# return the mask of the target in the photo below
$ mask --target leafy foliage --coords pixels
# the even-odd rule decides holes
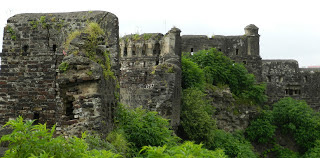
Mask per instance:
[[[210,133],[211,131],[216,129],[216,124],[211,115],[212,115],[213,111],[213,107],[211,106],[209,101],[205,97],[206,95],[201,91],[195,88],[191,88],[183,90],[182,103],[181,120],[181,124],[184,131],[189,139],[197,142],[198,143],[202,142],[207,141],[210,139]]]
[[[15,120],[11,120],[4,125],[9,126],[14,129],[12,133],[1,137],[1,142],[9,141],[9,150],[7,150],[4,156],[5,158],[22,157],[40,157],[44,158],[55,157],[65,157],[76,158],[83,157],[87,158],[96,157],[120,157],[120,154],[114,154],[113,152],[104,150],[88,150],[88,145],[85,141],[86,136],[84,133],[82,138],[73,137],[73,138],[66,139],[62,137],[53,138],[55,126],[53,126],[51,130],[47,129],[45,124],[33,125],[33,121],[28,121],[24,122],[22,117],[20,117]]]
[[[143,146],[151,145],[152,146],[161,146],[167,144],[174,144],[177,142],[177,138],[173,136],[173,132],[169,128],[169,122],[165,119],[158,115],[157,112],[151,112],[141,108],[131,109],[127,108],[120,104],[117,112],[116,120],[120,129],[123,130],[127,140],[131,143],[134,148],[138,150]]]
[[[272,150],[274,153],[275,151],[276,156],[279,158],[298,158],[300,157],[298,153],[294,152],[291,150],[283,147],[277,144],[276,144]]]
[[[194,53],[194,55],[184,55],[185,58],[188,58],[199,66],[203,70],[204,74],[205,81],[210,84],[217,85],[221,84],[224,85],[229,85],[232,93],[239,98],[251,104],[260,104],[266,101],[266,95],[264,94],[265,90],[265,84],[257,84],[254,75],[249,73],[246,69],[242,64],[234,63],[230,58],[226,57],[223,53],[219,52],[214,48],[207,50],[202,50],[198,52]],[[183,78],[188,79],[189,73],[183,73]],[[186,80],[187,83],[191,81]]]
[[[314,112],[307,104],[305,101],[297,101],[291,98],[285,98],[280,100],[280,101],[273,105],[273,113],[276,125],[281,128],[282,132],[287,132],[292,133],[297,144],[305,150],[312,148],[314,145],[316,140],[320,138],[320,119],[319,114]]]
[[[314,147],[310,149],[305,153],[304,158],[319,158],[320,156],[320,140],[316,140],[315,145]]]
[[[106,139],[107,141],[111,143],[116,151],[122,155],[127,155],[130,150],[130,145],[131,145],[127,140],[125,137],[125,136],[124,132],[120,129],[116,130],[115,130],[108,134],[107,138]]]
[[[209,149],[213,149],[220,148],[224,150],[226,154],[227,155],[231,157],[246,158],[255,158],[257,157],[253,151],[253,146],[246,140],[245,139],[242,134],[234,135],[231,134],[222,130],[216,130],[212,132],[211,131],[212,140],[214,141],[208,142],[206,143]]]
[[[250,141],[256,141],[259,143],[266,143],[270,142],[270,141],[275,134],[276,128],[277,128],[274,124],[274,119],[272,114],[271,111],[263,111],[257,119],[251,122],[249,127],[246,129],[247,137]]]
[[[185,57],[187,56],[182,56],[181,62],[182,64],[182,88],[185,89],[193,87],[198,87],[201,89],[203,89],[205,84],[204,72],[203,71],[197,64],[193,62],[188,58]]]
[[[182,144],[178,146],[169,147],[169,148],[165,145],[162,147],[160,147],[144,146],[140,152],[142,157],[149,158],[173,158],[179,157],[181,158],[186,157],[190,157],[209,158],[226,158],[228,157],[224,154],[223,150],[219,149],[215,150],[216,151],[209,150],[202,148],[202,144],[198,145],[191,142],[187,141]]]
[[[270,111],[264,111],[257,120],[252,121],[246,131],[247,137],[252,141],[256,141],[260,143],[265,143],[270,142],[271,138],[275,135],[276,128],[280,130],[282,134],[288,134],[293,135],[293,138],[298,146],[300,147],[300,153],[302,154],[308,150],[307,155],[312,154],[316,154],[311,151],[317,150],[317,144],[320,137],[320,116],[318,112],[314,112],[306,103],[305,101],[298,101],[291,98],[283,98],[273,105],[273,109]],[[290,151],[275,146],[275,150],[279,155],[283,154],[296,155]]]

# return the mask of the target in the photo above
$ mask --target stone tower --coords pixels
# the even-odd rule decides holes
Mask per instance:
[[[78,134],[81,130],[92,129],[97,130],[110,128],[112,119],[110,116],[112,112],[110,107],[115,105],[116,101],[113,92],[108,93],[102,90],[109,88],[114,89],[115,84],[104,80],[102,70],[99,65],[84,57],[70,57],[64,59],[65,43],[70,34],[77,30],[81,30],[87,26],[88,21],[96,23],[99,25],[105,34],[99,38],[100,42],[99,46],[100,50],[105,50],[109,52],[111,68],[117,75],[119,71],[118,57],[119,47],[118,38],[119,34],[118,19],[114,14],[102,11],[86,11],[82,12],[62,13],[42,13],[18,14],[8,19],[4,32],[3,46],[1,56],[0,101],[0,123],[3,124],[9,120],[15,118],[20,115],[27,119],[35,119],[40,123],[46,123],[49,125],[57,124],[57,129],[68,131],[68,126],[76,129]],[[68,66],[68,72],[59,72],[59,66],[64,61]],[[78,46],[83,45],[80,41],[73,40],[71,43]],[[110,123],[103,128],[97,121]],[[99,109],[100,114],[91,111],[98,111],[94,109]],[[84,34],[81,39],[88,37]]]
[[[259,47],[259,41],[260,35],[258,33],[259,28],[252,24],[249,25],[244,28],[245,32],[245,37],[246,35],[248,43],[248,47],[247,49],[248,55],[260,55],[259,50],[260,50]]]
[[[181,68],[180,60],[181,56],[180,39],[180,30],[176,28],[173,28],[165,35],[157,33],[137,35],[130,35],[123,37],[120,41],[121,56],[120,61],[121,65],[120,86],[120,101],[132,107],[142,106],[142,107],[153,111],[157,111],[163,117],[170,119],[172,127],[176,130],[180,122],[180,110],[181,88]]]

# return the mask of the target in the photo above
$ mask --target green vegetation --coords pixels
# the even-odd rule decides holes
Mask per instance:
[[[9,32],[11,40],[14,40],[14,42],[17,38],[16,33],[13,28],[9,25],[6,25],[6,31]]]
[[[197,64],[191,61],[191,59],[187,58],[186,57],[186,56],[182,56],[181,63],[182,61],[182,88],[185,89],[193,87],[197,87],[201,89],[201,90],[204,88],[205,84],[204,72],[203,71]]]
[[[60,71],[64,72],[67,71],[67,70],[69,66],[69,64],[65,62],[63,62],[58,66],[60,67],[58,67]]]
[[[85,157],[87,158],[100,157],[102,158],[121,157],[121,155],[114,153],[110,151],[92,149],[94,150],[88,150],[88,145],[85,140],[86,135],[84,133],[81,138],[74,137],[66,139],[60,136],[54,138],[55,126],[53,126],[51,130],[47,129],[46,124],[32,125],[34,121],[23,121],[23,117],[20,117],[15,120],[11,120],[4,125],[13,128],[13,133],[1,137],[1,142],[10,142],[9,148],[3,157],[8,158],[18,157],[16,158],[25,157],[29,157],[34,158],[39,157],[43,158],[60,157],[68,157],[73,158]]]
[[[56,31],[60,31],[61,29],[64,25],[64,20],[60,20],[55,17],[51,17],[51,18],[45,16],[41,16],[39,20],[30,21],[29,23],[32,27],[32,29],[37,29],[39,25],[43,29],[50,29],[52,28],[58,30]],[[52,14],[49,14],[49,16],[52,16]]]
[[[116,121],[118,125],[119,130],[123,131],[126,138],[130,143],[132,147],[132,150],[136,152],[140,150],[141,147],[149,145],[154,146],[161,146],[166,144],[169,145],[173,145],[177,143],[178,138],[173,136],[173,132],[169,128],[169,122],[165,119],[160,116],[155,112],[148,112],[144,109],[140,108],[132,109],[127,108],[120,104],[117,110],[117,114]]]
[[[250,123],[250,126],[246,129],[246,133],[248,137],[251,141],[255,141],[261,143],[276,142],[272,139],[276,139],[274,136],[277,129],[281,134],[286,135],[292,135],[295,142],[298,145],[300,154],[304,154],[307,150],[307,155],[309,154],[313,155],[318,151],[318,147],[320,135],[320,116],[318,112],[314,112],[304,101],[298,101],[291,98],[284,98],[279,101],[273,105],[273,110],[264,111],[260,116],[260,117]],[[276,143],[273,151],[275,151],[278,155],[285,154],[297,155],[286,149],[280,148]]]
[[[87,40],[85,40],[84,47],[84,52],[86,56],[87,57],[91,60],[97,63],[102,67],[104,76],[107,80],[111,79],[116,80],[116,78],[114,74],[111,69],[110,54],[110,53],[106,51],[101,54],[102,55],[97,55],[96,51],[100,41],[99,41],[98,37],[105,36],[105,33],[101,28],[98,23],[91,22],[87,24],[87,26],[82,30],[77,30],[69,34],[64,44],[64,48],[68,53],[69,54],[73,53],[71,54],[77,55],[79,50],[73,51],[67,51],[70,49],[70,45],[71,41],[78,37],[82,34],[87,35]]]
[[[187,139],[195,141],[196,143],[205,142],[210,142],[212,137],[211,138],[210,132],[211,132],[216,129],[216,125],[215,120],[212,119],[213,108],[210,104],[210,101],[206,99],[206,95],[201,91],[197,89],[195,89],[189,88],[191,89],[187,89],[183,90],[182,102],[181,121],[181,125],[187,137]]]
[[[149,40],[152,36],[152,34],[143,34],[143,38],[145,41]]]
[[[169,147],[165,145],[161,147],[145,146],[144,146],[140,152],[142,157],[149,158],[167,158],[188,157],[193,158],[191,157],[204,158],[227,158],[227,155],[224,154],[223,150],[219,149],[213,151],[202,148],[202,144],[199,145],[192,142],[187,141],[182,144],[177,146]]]
[[[192,65],[192,69],[197,69],[197,66],[204,72],[204,76],[202,76],[205,80],[206,83],[214,85],[228,85],[231,91],[236,98],[243,103],[251,104],[251,105],[264,103],[266,101],[265,88],[265,84],[257,84],[254,75],[249,73],[246,69],[242,64],[235,63],[234,64],[232,60],[216,50],[214,47],[208,50],[202,50],[191,55],[186,53],[183,54],[182,58],[186,58],[190,60],[182,59],[183,67],[191,67],[190,61],[195,63],[198,66]],[[193,77],[189,77],[195,74],[185,72],[189,70],[183,70],[183,85],[187,87],[192,86],[197,82]],[[202,78],[198,84],[202,85]]]

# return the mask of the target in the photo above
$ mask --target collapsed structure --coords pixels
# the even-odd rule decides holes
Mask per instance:
[[[304,99],[313,108],[319,111],[320,103],[320,69],[312,68],[299,68],[297,60],[261,60],[260,53],[258,28],[252,24],[245,27],[245,34],[238,36],[215,36],[211,38],[200,35],[188,35],[180,36],[181,31],[177,28],[173,28],[165,35],[158,33],[135,35],[129,35],[119,39],[119,33],[118,18],[112,13],[100,11],[85,12],[40,14],[20,14],[9,18],[5,27],[1,57],[0,88],[0,125],[20,115],[28,119],[36,119],[39,123],[57,124],[57,133],[66,135],[78,134],[86,130],[92,130],[106,132],[112,130],[114,109],[119,101],[133,107],[141,106],[147,109],[156,111],[164,117],[170,119],[172,125],[175,130],[180,123],[181,87],[181,52],[195,52],[199,50],[214,47],[236,62],[243,63],[251,73],[255,74],[258,81],[267,83],[267,93],[270,104],[282,98],[288,96],[298,99]],[[84,29],[90,22],[98,23],[103,31],[103,35],[97,37],[97,42],[91,51],[95,53],[93,57],[86,55],[87,43],[90,39],[90,34],[81,32],[74,37],[70,39],[74,31]]]

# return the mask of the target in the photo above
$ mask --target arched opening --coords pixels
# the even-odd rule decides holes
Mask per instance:
[[[123,56],[125,56],[126,58],[127,54],[127,47],[125,47],[123,52]]]
[[[144,43],[142,50],[142,56],[146,56],[146,45]]]
[[[153,48],[153,53],[154,57],[155,55],[159,55],[161,50],[160,49],[160,44],[158,43],[156,43],[154,49]]]
[[[132,48],[132,55],[135,56],[136,54],[136,47],[134,45]]]

